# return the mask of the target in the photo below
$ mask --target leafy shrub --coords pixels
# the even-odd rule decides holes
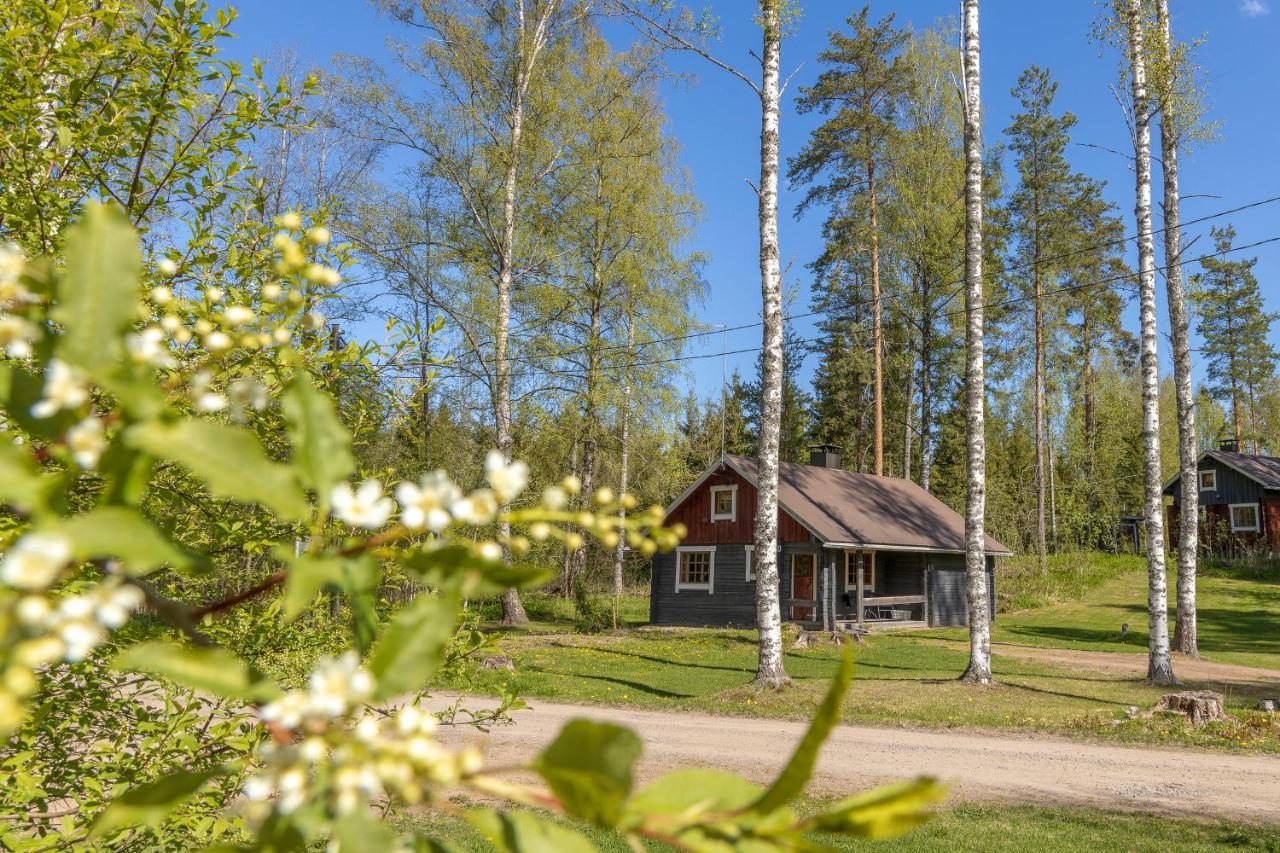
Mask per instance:
[[[599,633],[609,630],[613,627],[613,615],[612,602],[589,592],[584,578],[578,576],[573,586],[575,615],[574,628],[579,633],[592,634]]]

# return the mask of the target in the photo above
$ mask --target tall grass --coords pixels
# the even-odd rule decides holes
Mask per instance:
[[[1145,571],[1145,559],[1139,555],[1081,551],[1049,555],[1045,572],[1041,572],[1035,555],[1021,555],[1000,561],[997,570],[997,607],[1000,612],[1023,610],[1080,600],[1089,591],[1120,575],[1130,572]]]

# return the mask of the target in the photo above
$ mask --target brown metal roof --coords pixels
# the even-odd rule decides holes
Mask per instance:
[[[822,467],[781,462],[779,473],[779,499],[784,508],[826,542],[909,549],[925,549],[961,553],[965,551],[964,520],[961,515],[914,482],[898,478],[869,475]],[[758,482],[758,459],[726,454],[726,461],[754,484]],[[985,548],[989,554],[1010,555],[1012,551],[988,535]]]
[[[1237,471],[1253,480],[1266,489],[1280,489],[1280,458],[1261,455],[1254,455],[1237,452],[1210,449],[1203,452],[1200,459],[1213,459]],[[1163,490],[1167,494],[1174,494],[1176,485],[1180,479],[1180,475],[1176,475],[1167,482]]]

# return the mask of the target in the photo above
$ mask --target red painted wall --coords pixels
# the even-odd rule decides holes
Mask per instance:
[[[684,524],[688,532],[681,544],[748,544],[754,541],[754,531],[757,490],[729,466],[722,466],[681,503],[675,507],[667,517],[666,523],[670,525],[678,522]],[[735,520],[711,521],[711,486],[737,485]],[[809,531],[784,511],[779,510],[779,537],[781,541],[799,543],[816,541]]]
[[[1226,556],[1238,556],[1240,551],[1256,551],[1262,546],[1274,554],[1280,553],[1280,496],[1268,493],[1259,500],[1260,520],[1260,532],[1231,532],[1227,503],[1202,506],[1207,518],[1199,524],[1200,549]],[[1178,536],[1179,503],[1175,502],[1166,507],[1166,535],[1167,545],[1171,550],[1176,547]]]

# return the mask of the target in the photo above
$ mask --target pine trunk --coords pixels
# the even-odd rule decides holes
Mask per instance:
[[[966,593],[970,626],[970,661],[961,680],[988,685],[992,680],[990,643],[989,598],[986,571],[985,538],[985,384],[983,347],[984,297],[982,265],[983,252],[983,161],[981,119],[979,0],[965,0],[963,9],[964,47],[964,140],[966,163],[965,205],[966,215],[965,283],[966,287],[966,358],[965,381],[967,473],[965,513],[966,559]]]
[[[1157,0],[1157,14],[1162,43],[1165,74],[1161,89],[1160,128],[1164,198],[1164,239],[1168,309],[1170,320],[1178,425],[1180,489],[1177,571],[1177,612],[1173,647],[1191,657],[1198,657],[1196,589],[1198,541],[1198,457],[1189,337],[1189,324],[1181,260],[1179,176],[1177,131],[1174,109],[1173,49],[1168,0]]]
[[[922,278],[922,302],[924,307],[922,313],[920,361],[920,484],[925,491],[930,491],[930,471],[932,459],[931,430],[932,426],[932,391],[931,384],[932,376],[931,357],[933,341],[933,308],[929,278],[927,272]]]
[[[782,393],[783,327],[777,209],[779,158],[779,76],[781,35],[780,0],[761,0],[762,50],[760,169],[759,196],[760,265],[763,306],[763,339],[759,436],[760,464],[754,553],[757,564],[756,602],[759,637],[757,685],[777,689],[789,683],[783,661],[777,540],[779,451]]]
[[[1133,104],[1139,265],[1144,472],[1144,506],[1148,570],[1149,680],[1154,684],[1165,685],[1176,683],[1171,661],[1168,631],[1167,591],[1160,440],[1158,340],[1151,188],[1150,117],[1144,49],[1143,0],[1128,0],[1128,30]]]
[[[1036,525],[1037,563],[1041,575],[1047,575],[1045,431],[1044,406],[1044,346],[1043,323],[1043,286],[1039,260],[1039,248],[1037,236],[1032,258],[1034,287],[1034,348],[1033,407],[1035,464],[1034,475],[1036,494]],[[1038,235],[1039,214],[1037,210],[1036,230]]]
[[[881,477],[884,473],[883,338],[878,225],[878,204],[875,168],[872,156],[869,152],[867,165],[868,189],[870,208],[870,263],[873,321],[873,353],[874,437],[874,474]]]
[[[914,403],[916,375],[913,364],[908,371],[908,384],[906,393],[903,432],[903,479],[912,480],[912,464]]]

